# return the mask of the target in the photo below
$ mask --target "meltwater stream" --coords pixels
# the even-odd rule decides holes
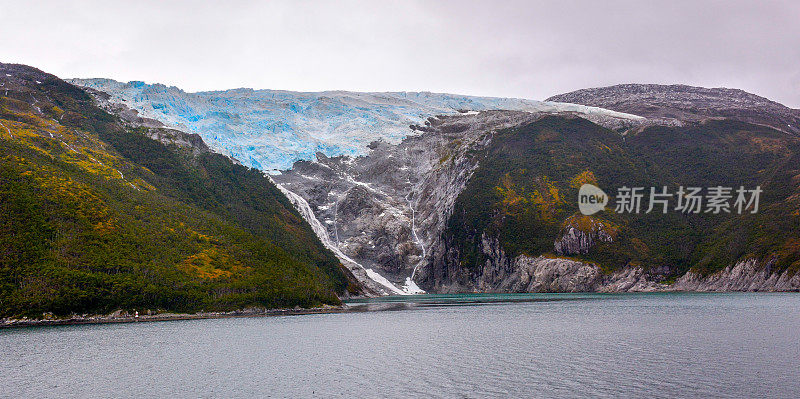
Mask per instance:
[[[683,398],[706,397],[800,397],[800,294],[554,294],[415,296],[352,302],[353,312],[337,314],[8,329],[0,330],[0,396],[45,398],[124,397],[159,397],[182,398],[213,397],[249,398],[254,397],[426,397],[459,398],[513,397],[644,397]]]

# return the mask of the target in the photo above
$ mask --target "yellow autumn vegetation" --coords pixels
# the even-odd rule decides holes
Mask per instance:
[[[0,119],[0,136],[16,144],[23,145],[48,157],[66,162],[93,174],[98,175],[110,180],[125,180],[124,173],[119,170],[132,166],[127,161],[105,145],[99,138],[88,132],[62,126],[57,121],[38,115],[32,110],[27,112],[19,111],[24,105],[18,105],[14,107],[4,107],[0,106],[0,110],[7,118]],[[136,189],[155,190],[153,186],[140,179],[128,180],[129,185]],[[54,106],[52,111],[57,114],[63,114],[63,110]]]
[[[579,188],[585,184],[591,184],[597,186],[598,184],[597,180],[593,172],[589,170],[586,170],[575,176],[570,182],[570,187],[575,188]]]
[[[212,246],[204,249],[197,253],[187,257],[178,266],[179,269],[194,277],[206,280],[211,280],[229,277],[245,272],[247,268],[243,267],[241,263],[235,260],[226,252],[216,246]]]
[[[536,176],[532,178],[528,189],[524,186],[515,182],[515,178],[508,172],[500,180],[500,184],[495,187],[495,191],[501,198],[501,205],[505,214],[513,215],[517,215],[524,211],[529,207],[535,207],[542,220],[552,221],[559,207],[565,203],[563,196],[557,186],[546,176]],[[525,170],[520,170],[520,178],[526,178],[527,174]]]

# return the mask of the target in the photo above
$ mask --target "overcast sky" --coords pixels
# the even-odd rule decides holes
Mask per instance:
[[[800,1],[767,2],[761,1],[562,1],[229,1],[216,3],[193,1],[0,1],[0,61],[29,64],[62,77],[101,77],[164,83],[192,91],[247,87],[311,91],[337,89],[364,91],[428,91],[540,99],[571,90],[622,83],[682,83],[702,86],[741,88],[800,109]]]

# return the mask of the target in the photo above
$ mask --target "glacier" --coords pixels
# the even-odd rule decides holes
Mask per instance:
[[[299,92],[242,88],[220,91],[186,92],[177,87],[133,81],[125,83],[109,79],[69,79],[70,83],[107,93],[110,102],[122,104],[139,112],[141,116],[157,120],[169,127],[189,133],[199,134],[211,149],[235,159],[245,165],[270,173],[290,169],[297,160],[315,161],[317,152],[329,157],[344,155],[353,156],[366,155],[369,143],[382,140],[394,145],[415,132],[408,126],[423,124],[428,117],[491,110],[511,110],[537,112],[572,112],[594,117],[633,122],[643,119],[637,116],[581,105],[512,98],[482,97],[424,92],[351,92],[345,91]]]

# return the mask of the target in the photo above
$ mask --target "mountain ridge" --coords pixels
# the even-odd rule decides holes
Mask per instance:
[[[621,84],[612,86],[582,89],[550,97],[546,101],[560,101],[601,107],[624,112],[629,112],[665,123],[696,122],[707,118],[720,117],[730,118],[758,124],[762,124],[796,135],[800,135],[800,110],[791,108],[777,102],[740,89],[724,88],[709,88],[677,84],[671,85],[649,84]]]

